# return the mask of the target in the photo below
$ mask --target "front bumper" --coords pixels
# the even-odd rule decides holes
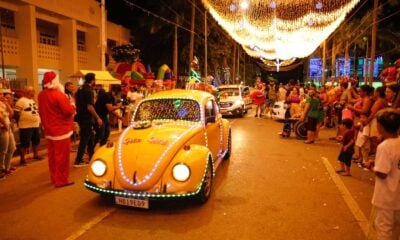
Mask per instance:
[[[161,199],[182,198],[189,198],[194,196],[198,194],[201,188],[200,185],[195,192],[177,193],[159,193],[145,192],[137,191],[123,190],[108,188],[104,188],[100,187],[93,183],[87,180],[85,180],[84,185],[87,189],[100,194],[105,195],[115,196],[128,197],[143,198],[147,198],[152,200]]]
[[[220,113],[223,115],[236,115],[241,114],[243,110],[242,107],[243,106],[237,105],[233,105],[229,107],[221,107],[220,105]]]

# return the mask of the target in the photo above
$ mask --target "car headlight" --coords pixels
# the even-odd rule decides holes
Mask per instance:
[[[100,177],[104,175],[106,173],[107,167],[104,161],[100,159],[96,159],[91,165],[91,170],[94,175],[98,177]]]
[[[243,101],[241,100],[237,100],[233,103],[236,105],[243,105]]]
[[[172,170],[172,174],[175,180],[180,182],[184,182],[188,180],[190,176],[190,167],[183,163],[179,163],[175,165]]]

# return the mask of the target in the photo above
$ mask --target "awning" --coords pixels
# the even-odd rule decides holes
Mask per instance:
[[[95,75],[96,80],[96,84],[103,85],[108,85],[115,84],[119,85],[121,84],[121,80],[115,78],[107,71],[86,70],[81,70],[76,73],[73,75],[69,77],[72,78],[82,78],[88,73],[94,73]]]

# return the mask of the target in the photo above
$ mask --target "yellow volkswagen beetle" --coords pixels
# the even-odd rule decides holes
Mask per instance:
[[[225,159],[229,159],[231,152],[231,128],[228,120],[222,118],[213,95],[202,91],[192,90],[172,90],[156,93],[141,101],[135,111],[130,124],[121,135],[118,142],[106,145],[97,150],[91,160],[90,169],[85,181],[86,188],[100,194],[114,196],[116,204],[142,208],[149,208],[149,200],[153,200],[169,198],[194,197],[202,203],[206,202],[210,197],[213,177],[219,164]]]

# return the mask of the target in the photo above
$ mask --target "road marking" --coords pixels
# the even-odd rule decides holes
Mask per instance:
[[[327,170],[333,181],[341,193],[343,197],[343,198],[353,215],[357,221],[365,236],[368,237],[370,232],[369,221],[361,210],[357,203],[352,196],[349,191],[344,184],[326,157],[322,157],[322,161],[324,164]]]
[[[78,230],[71,234],[66,240],[76,240],[86,232],[92,228],[116,210],[116,208],[113,208],[103,212],[89,222],[82,226],[81,229]]]

